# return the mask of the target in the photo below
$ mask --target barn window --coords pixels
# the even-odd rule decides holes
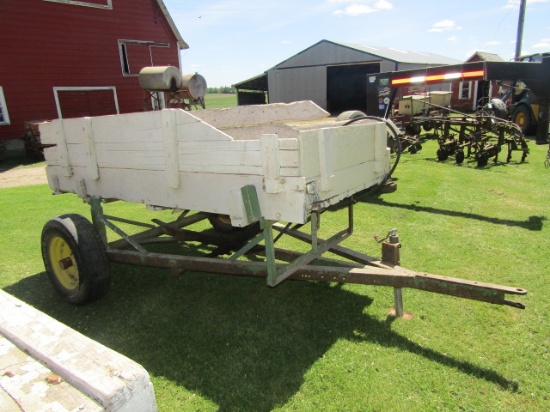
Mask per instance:
[[[467,82],[460,82],[459,87],[459,98],[467,100],[471,99],[471,95],[472,83],[471,81]]]
[[[4,94],[2,86],[0,86],[0,125],[8,125],[10,124],[9,115],[7,109],[7,107],[5,101]]]
[[[118,98],[115,87],[55,87],[53,88],[57,111],[58,118],[68,118],[90,116],[97,116],[115,114],[119,114]]]
[[[160,48],[169,48],[169,43],[160,43],[148,41],[126,40],[118,40],[122,71],[124,76],[137,76],[143,67],[159,65],[168,65],[163,58],[160,62],[155,58],[161,55],[155,52]]]
[[[51,2],[67,4],[72,5],[89,7],[112,10],[112,0],[88,0],[84,1],[70,0],[44,0]]]

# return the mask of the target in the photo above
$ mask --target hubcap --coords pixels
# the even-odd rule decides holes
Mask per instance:
[[[78,270],[73,252],[69,244],[60,236],[55,236],[50,240],[49,247],[49,255],[53,270],[56,277],[64,288],[69,290],[73,290],[77,288],[79,284],[79,277]]]

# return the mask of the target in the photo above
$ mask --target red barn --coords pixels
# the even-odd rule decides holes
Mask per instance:
[[[26,121],[142,111],[144,107],[144,93],[138,82],[138,74],[143,66],[175,66],[180,68],[180,50],[188,48],[178,31],[162,0],[1,0],[2,10],[0,14],[0,31],[2,40],[0,44],[0,146],[8,139],[20,137],[23,133]]]
[[[477,107],[488,103],[490,97],[498,97],[499,88],[496,82],[483,80],[477,81],[464,81],[452,83],[452,91],[451,108],[467,112],[475,111]],[[488,61],[503,62],[504,60],[495,54],[476,51],[470,58],[466,60],[466,63],[481,61]]]

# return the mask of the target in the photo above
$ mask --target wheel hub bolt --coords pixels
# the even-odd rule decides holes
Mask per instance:
[[[65,258],[58,262],[61,268],[61,269],[65,270],[73,266],[73,262],[71,258],[69,257]]]

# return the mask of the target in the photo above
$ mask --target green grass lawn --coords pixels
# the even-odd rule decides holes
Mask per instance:
[[[191,272],[175,278],[168,271],[120,265],[112,266],[113,285],[105,299],[79,308],[62,302],[49,283],[40,254],[40,232],[48,219],[64,213],[79,213],[89,217],[89,207],[74,195],[53,196],[46,185],[0,189],[0,287],[73,328],[142,364],[150,372],[160,411],[504,411],[548,411],[550,403],[550,282],[550,231],[548,195],[550,172],[543,165],[548,147],[530,144],[531,152],[525,163],[501,163],[480,169],[468,158],[463,165],[436,161],[436,143],[428,141],[417,155],[404,154],[395,174],[399,189],[394,193],[369,197],[356,205],[355,233],[344,245],[368,254],[379,255],[379,246],[372,238],[397,226],[401,238],[401,265],[415,270],[525,288],[530,294],[516,298],[528,306],[526,311],[408,289],[404,290],[405,310],[414,314],[413,320],[395,319],[387,314],[394,301],[391,288],[287,281],[275,288],[267,288],[263,280]],[[153,218],[168,219],[167,212],[150,212],[140,205],[118,202],[108,205],[107,213],[148,221]],[[338,213],[323,214],[322,230],[327,232],[342,228],[344,217]]]
[[[205,104],[207,109],[218,108],[224,108],[233,107],[237,105],[237,94],[207,94],[205,97]]]

